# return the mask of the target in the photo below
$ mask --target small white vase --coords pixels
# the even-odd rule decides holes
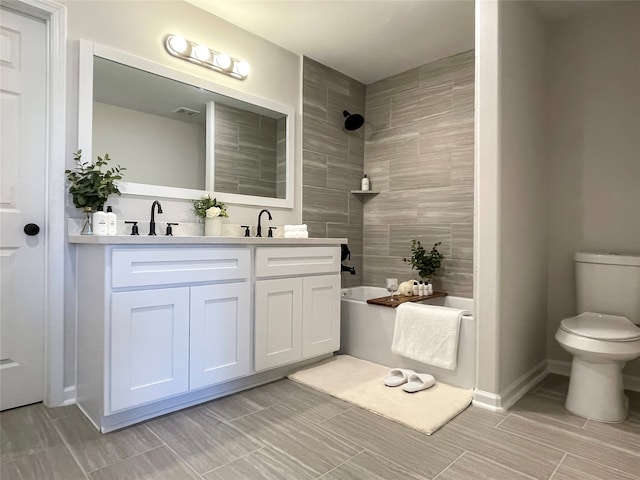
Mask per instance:
[[[222,217],[215,217],[213,218],[205,218],[205,227],[204,231],[205,236],[222,236],[222,229],[223,221]]]

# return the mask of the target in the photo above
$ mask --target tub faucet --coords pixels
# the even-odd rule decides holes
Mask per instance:
[[[150,226],[149,235],[151,236],[155,236],[156,234],[155,228],[156,224],[155,223],[155,208],[157,205],[157,213],[162,215],[163,211],[161,205],[159,201],[155,200],[152,205],[151,210],[151,215]]]
[[[343,265],[341,265],[341,272],[348,272],[352,275],[356,275],[355,267],[350,267]]]
[[[257,231],[256,237],[262,237],[261,230],[262,232],[261,221],[261,217],[263,213],[267,213],[269,221],[270,220],[272,220],[272,216],[270,212],[266,209],[262,209],[264,210],[261,210],[258,216],[258,220]]]

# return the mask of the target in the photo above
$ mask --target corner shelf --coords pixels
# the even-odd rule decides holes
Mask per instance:
[[[373,194],[374,195],[380,193],[379,191],[365,190],[351,190],[349,193],[359,195],[357,194],[364,195],[369,195]]]

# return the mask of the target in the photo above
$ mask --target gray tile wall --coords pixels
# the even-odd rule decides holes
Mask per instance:
[[[349,191],[359,189],[364,165],[364,128],[351,132],[345,130],[343,111],[363,114],[365,107],[365,86],[345,75],[305,57],[303,63],[303,220],[308,226],[311,237],[348,237],[352,260],[343,262],[356,268],[357,275],[342,274],[343,286],[362,285],[363,220],[363,200]]]
[[[470,51],[440,60],[369,85],[366,89],[364,169],[371,180],[371,189],[381,192],[365,201],[363,215],[363,285],[384,286],[385,277],[393,276],[402,281],[419,276],[401,259],[410,255],[411,238],[419,239],[428,251],[437,240],[443,242],[439,249],[445,256],[443,266],[435,279],[435,287],[457,296],[472,297],[473,279],[473,231],[474,53]]]

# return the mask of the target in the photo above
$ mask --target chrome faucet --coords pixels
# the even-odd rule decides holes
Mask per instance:
[[[162,215],[163,211],[160,202],[156,200],[156,201],[153,202],[151,209],[151,214],[150,227],[149,234],[150,236],[154,236],[156,235],[155,226],[156,228],[155,219],[155,208],[157,204],[157,213]]]
[[[266,212],[269,220],[272,220],[272,216],[270,212],[266,209],[262,209],[264,210],[261,210],[258,216],[258,220],[257,231],[256,237],[262,237],[261,230],[262,229],[261,224],[261,218],[262,214]]]

